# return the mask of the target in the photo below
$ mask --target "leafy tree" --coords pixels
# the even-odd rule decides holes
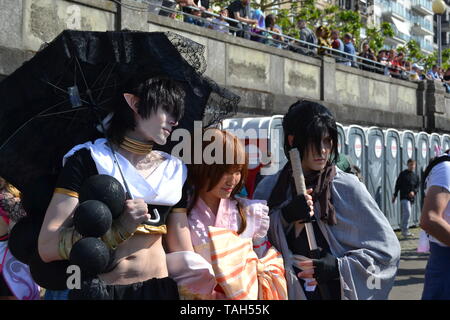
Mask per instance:
[[[386,37],[393,37],[394,35],[394,31],[390,23],[384,22],[383,22],[380,27],[370,27],[366,29],[366,36],[367,36],[365,40],[369,42],[369,46],[376,52],[377,52],[383,48],[384,42]]]
[[[277,23],[282,29],[284,34],[285,34],[294,38],[299,38],[299,31],[296,27],[296,21],[293,20],[290,16],[290,10],[288,9],[282,9],[278,12],[277,17]]]
[[[432,53],[427,55],[421,52],[421,48],[419,43],[413,39],[408,41],[405,45],[397,48],[397,52],[404,52],[408,61],[422,65],[427,69],[431,69],[432,66],[437,64],[437,50]],[[442,52],[442,68],[446,69],[450,67],[450,49],[444,49]]]
[[[308,26],[313,30],[319,26],[325,26],[331,30],[335,29],[343,33],[351,33],[356,38],[357,42],[359,41],[360,31],[363,26],[359,12],[348,10],[342,10],[337,6],[331,5],[321,9],[317,8],[314,0],[308,0],[303,2],[301,7],[296,10],[291,10],[292,20],[296,22],[301,19],[307,21]],[[287,27],[295,28],[295,23],[293,23]],[[288,32],[294,33],[293,31],[289,30]],[[284,28],[283,31],[286,31]]]
[[[361,22],[361,17],[359,13],[354,11],[348,10],[344,10],[342,11],[337,11],[335,14],[335,21],[332,21],[331,25],[342,33],[351,33],[358,42],[360,38],[360,31],[363,26]]]
[[[368,41],[371,48],[376,52],[383,48],[386,37],[393,37],[395,33],[390,23],[384,21],[380,26],[370,27],[366,27],[366,38],[360,40],[360,30],[364,26],[361,21],[361,17],[359,12],[348,10],[342,10],[337,6],[330,5],[322,9],[317,8],[314,0],[306,0],[302,1],[294,0],[260,0],[259,3],[252,1],[251,6],[255,9],[259,9],[266,14],[273,12],[276,8],[277,23],[282,29],[284,34],[295,38],[299,38],[299,31],[296,26],[296,22],[300,19],[307,21],[308,27],[314,30],[319,26],[325,26],[331,30],[334,29],[339,30],[341,34],[346,33],[350,33],[355,37],[358,48],[362,41]],[[437,62],[437,52],[427,55],[422,53],[418,41],[411,40],[403,46],[397,48],[398,51],[404,52],[408,61],[424,65],[427,69]],[[450,68],[450,49],[444,49],[442,53],[443,68]],[[212,5],[224,8],[228,6],[233,0],[212,0]],[[290,4],[289,9],[279,9],[279,5]]]
[[[427,55],[421,62],[425,67],[425,69],[431,69],[432,65],[437,65],[437,54],[438,56],[437,50],[431,54]],[[450,49],[443,49],[442,52],[442,65],[441,65],[444,70],[450,68]]]
[[[415,63],[423,63],[426,57],[426,55],[421,52],[421,48],[419,43],[415,40],[413,39],[409,41],[403,46],[398,47],[397,50],[398,52],[402,52],[406,55],[406,60]]]

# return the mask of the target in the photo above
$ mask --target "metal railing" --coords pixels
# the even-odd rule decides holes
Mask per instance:
[[[383,0],[381,4],[383,9],[383,12],[391,12],[396,14],[402,17],[407,18],[407,12],[404,6],[401,4],[394,1],[387,0]]]
[[[430,31],[433,31],[433,26],[432,22],[422,17],[418,16],[414,16],[412,19],[412,22],[415,24],[417,24]]]
[[[284,49],[290,50],[304,55],[315,56],[326,55],[335,58],[337,63],[346,65],[386,75],[391,75],[395,77],[400,77],[406,80],[408,79],[409,72],[395,66],[387,65],[374,60],[364,58],[360,56],[351,54],[329,47],[322,46],[291,37],[287,35],[256,27],[232,18],[227,17],[195,7],[183,7],[196,11],[200,11],[204,16],[189,13],[153,3],[152,6],[160,8],[160,10],[193,19],[190,23],[213,29],[215,24],[225,27],[224,25],[213,20],[209,19],[203,16],[219,18],[228,23],[227,29],[235,36],[238,34],[247,35],[249,39]],[[165,0],[166,4],[171,1]]]
[[[416,41],[419,45],[421,49],[424,49],[428,51],[432,51],[434,50],[433,45],[431,42],[427,41],[422,37],[412,36],[411,38]]]
[[[411,3],[412,6],[421,6],[431,11],[432,11],[432,1],[430,0],[413,0]]]

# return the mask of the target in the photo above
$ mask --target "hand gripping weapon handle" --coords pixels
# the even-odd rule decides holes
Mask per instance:
[[[297,148],[292,148],[289,152],[290,159],[296,190],[297,195],[306,195],[306,188],[304,176],[301,164],[300,154]],[[313,227],[312,222],[305,222],[305,226],[310,252],[310,258],[315,259],[320,259],[320,251],[317,245]],[[320,284],[322,285],[318,285],[321,295],[324,300],[329,300],[330,296],[328,288],[325,284]]]

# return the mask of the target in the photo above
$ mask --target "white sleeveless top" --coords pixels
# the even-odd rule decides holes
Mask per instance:
[[[158,153],[165,159],[148,178],[144,178],[126,158],[116,151],[118,162],[128,185],[131,194],[134,199],[143,199],[147,203],[155,205],[159,205],[172,206],[180,200],[182,195],[182,187],[187,177],[187,167],[181,160],[171,155],[161,151],[153,151]],[[69,157],[79,150],[84,148],[89,150],[94,161],[99,174],[104,174],[112,176],[118,180],[125,189],[123,180],[111,151],[104,138],[99,138],[94,143],[88,142],[75,146],[63,157],[63,166]]]
[[[439,186],[445,188],[450,193],[450,161],[445,161],[436,165],[431,171],[429,175],[426,180],[426,187],[427,185],[426,193],[431,186]],[[450,226],[450,203],[448,203],[446,209],[444,210],[444,214],[443,218]],[[430,235],[429,234],[429,239],[433,242],[445,247],[447,246],[441,242]]]

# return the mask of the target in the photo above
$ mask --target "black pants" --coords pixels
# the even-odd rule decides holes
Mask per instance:
[[[176,283],[172,278],[167,277],[159,279],[155,278],[142,282],[126,285],[108,285],[99,279],[95,278],[83,281],[82,284],[81,289],[74,289],[69,291],[69,300],[179,300],[178,288]]]

